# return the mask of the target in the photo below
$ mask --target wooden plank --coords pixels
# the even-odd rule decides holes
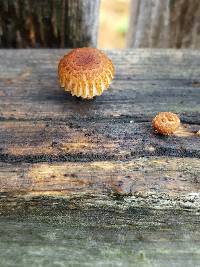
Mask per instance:
[[[200,157],[200,139],[198,135],[192,134],[188,136],[177,136],[163,137],[155,134],[152,129],[151,123],[139,122],[141,123],[133,123],[121,121],[114,121],[108,120],[103,122],[97,121],[84,121],[73,119],[67,122],[35,121],[4,121],[0,122],[0,161],[9,163],[16,162],[38,162],[45,161],[49,162],[58,161],[74,161],[115,160],[126,160],[140,156],[155,156]],[[188,125],[187,130],[195,133],[199,128],[199,125]]]
[[[26,209],[35,209],[42,204],[37,200],[47,197],[49,207],[54,203],[54,208],[60,209],[59,204],[61,200],[65,205],[65,209],[100,207],[112,207],[119,210],[128,209],[132,207],[139,207],[155,209],[187,209],[197,212],[200,207],[200,170],[199,159],[195,158],[182,158],[151,157],[149,158],[139,158],[124,162],[114,161],[79,162],[75,163],[68,162],[60,163],[38,163],[34,164],[26,163],[11,164],[1,163],[0,168],[0,207],[2,214],[4,210],[13,212],[14,205],[17,213],[25,201],[26,205]],[[7,200],[5,204],[5,195]]]
[[[0,47],[11,48],[18,47],[16,48],[31,47],[68,47],[97,46],[97,37],[100,0],[51,0],[45,0],[37,2],[30,0],[17,0],[13,1],[7,0],[2,0],[0,3],[0,27],[1,31],[0,40]]]
[[[160,111],[168,111],[176,112],[180,115],[183,122],[194,123],[199,124],[200,86],[199,78],[200,76],[200,56],[198,51],[178,51],[166,50],[162,51],[140,50],[132,51],[126,50],[125,52],[113,51],[108,52],[109,56],[112,58],[116,68],[116,77],[109,90],[105,92],[102,96],[92,101],[81,101],[72,97],[59,88],[57,80],[57,65],[59,58],[67,51],[63,50],[9,50],[11,51],[0,50],[0,113],[1,119],[6,119],[11,118],[16,119],[20,118],[25,119],[56,119],[81,118],[92,119],[115,118],[124,119],[150,121],[155,114]]]
[[[199,136],[195,134],[199,129],[200,119],[200,80],[200,51],[148,50],[107,51],[116,66],[116,76],[110,89],[100,97],[89,101],[83,101],[72,97],[59,88],[57,77],[57,63],[64,50],[0,50],[0,159],[1,163],[0,180],[0,210],[2,214],[27,213],[33,211],[37,213],[65,212],[74,208],[81,209],[115,209],[121,211],[142,207],[146,209],[162,209],[191,210],[192,214],[197,214],[199,209],[199,171],[200,141]],[[158,111],[174,111],[180,115],[184,128],[184,132],[167,137],[158,136],[152,131],[151,120]]]
[[[130,10],[130,22],[128,34],[128,47],[131,48],[179,48],[199,48],[200,35],[198,29],[199,25],[200,3],[198,0],[168,0],[164,1],[160,0],[132,0]]]
[[[87,211],[87,213],[81,213],[75,210],[65,216],[32,218],[29,217],[24,220],[17,219],[13,220],[1,218],[0,225],[0,250],[1,264],[4,266],[15,266],[19,267],[34,266],[65,266],[66,264],[70,266],[124,266],[153,266],[157,267],[161,266],[165,267],[174,266],[193,267],[199,265],[200,256],[199,247],[199,219],[193,224],[193,228],[189,225],[188,221],[192,222],[195,217],[185,214],[185,224],[183,217],[177,217],[177,221],[173,221],[170,216],[164,224],[161,220],[161,215],[158,210],[157,212],[160,217],[160,223],[153,221],[154,218],[151,213],[146,214],[140,210],[140,214],[127,213],[124,217],[119,214],[111,213],[98,214],[94,211]]]
[[[200,240],[199,226],[200,196],[200,138],[195,133],[200,128],[200,79],[200,51],[144,50],[108,51],[116,67],[116,76],[111,88],[100,97],[90,101],[83,101],[72,97],[59,88],[57,80],[57,63],[64,50],[0,50],[0,237],[0,257],[2,266],[63,266],[67,264],[73,266],[178,266],[189,267],[198,266],[200,258],[199,246]],[[151,127],[151,121],[156,112],[168,110],[178,113],[185,127],[183,132],[167,137],[156,136]]]

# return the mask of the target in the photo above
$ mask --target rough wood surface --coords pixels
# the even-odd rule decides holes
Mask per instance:
[[[25,0],[16,0],[12,1],[8,0],[0,0],[0,47],[15,47],[19,48],[26,47],[72,47],[93,46],[97,46],[97,40],[98,24],[100,0],[45,0],[41,1]]]
[[[158,0],[132,0],[131,5],[131,11],[128,38],[128,47],[140,48],[200,48],[200,35],[199,31],[200,23],[199,19],[200,13],[200,2],[197,0],[164,0],[166,1]]]
[[[200,243],[199,223],[200,199],[200,138],[196,133],[200,128],[200,52],[187,50],[176,51],[172,50],[145,50],[107,51],[116,66],[116,76],[109,90],[95,100],[83,101],[72,97],[59,88],[57,77],[57,65],[59,58],[67,51],[61,50],[0,50],[0,237],[0,257],[2,266],[32,267],[41,266],[120,266],[193,267],[199,265],[200,255],[199,247]],[[165,137],[154,134],[151,128],[151,120],[158,111],[174,111],[181,117],[183,130],[173,136]]]
[[[1,209],[3,213],[12,212],[13,206],[18,210],[25,204],[27,208],[34,209],[34,205],[41,205],[46,196],[50,204],[58,198],[67,203],[66,207],[111,206],[120,209],[137,206],[153,208],[189,209],[196,211],[200,208],[199,177],[200,138],[196,134],[200,126],[199,114],[200,110],[200,53],[196,51],[155,50],[115,51],[108,52],[116,67],[116,77],[109,90],[105,92],[102,96],[90,101],[85,101],[74,98],[59,88],[57,77],[57,64],[60,57],[66,51],[60,50],[0,50],[0,159],[1,163],[0,188]],[[156,135],[151,128],[151,120],[158,111],[172,111],[177,113],[181,118],[184,129],[182,133],[167,137]],[[116,196],[123,200],[118,206]],[[39,201],[31,201],[35,198]]]
[[[151,266],[160,267],[169,267],[173,266],[184,267],[195,267],[199,266],[200,254],[199,247],[200,243],[199,222],[199,216],[192,216],[186,212],[176,216],[175,212],[168,214],[166,222],[163,218],[163,214],[159,211],[156,212],[139,209],[137,210],[131,210],[126,213],[120,213],[103,211],[89,210],[82,212],[76,210],[72,210],[63,216],[59,213],[53,217],[40,216],[21,219],[15,217],[13,220],[1,217],[0,226],[0,251],[1,263],[3,267],[12,266],[21,267],[32,266],[52,267],[61,266],[104,266],[147,267]],[[155,213],[159,219],[155,222]]]

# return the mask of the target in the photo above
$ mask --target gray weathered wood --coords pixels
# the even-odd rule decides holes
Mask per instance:
[[[199,265],[200,255],[199,247],[200,243],[199,221],[200,199],[200,138],[196,133],[200,128],[200,52],[196,50],[141,50],[107,51],[116,68],[116,76],[111,86],[102,96],[87,101],[71,97],[59,87],[57,77],[57,64],[61,56],[68,51],[62,50],[0,50],[0,237],[0,256],[2,265],[22,267],[31,266],[160,266],[169,267],[174,266],[193,267]],[[151,128],[151,120],[158,111],[174,111],[181,117],[183,129],[172,136],[164,137],[155,134]]]
[[[115,203],[112,194],[123,195],[129,194],[132,198],[127,202],[129,206],[139,205],[137,195],[141,191],[142,196],[139,200],[143,206],[143,197],[148,200],[145,205],[152,207],[154,198],[158,199],[157,207],[168,208],[169,200],[179,209],[185,206],[179,205],[179,200],[184,203],[189,197],[194,204],[190,207],[195,210],[199,208],[199,176],[200,138],[196,133],[199,129],[200,93],[199,79],[200,71],[200,51],[192,51],[156,50],[114,51],[108,52],[116,67],[116,77],[109,90],[100,97],[89,101],[83,101],[72,97],[60,88],[57,79],[57,64],[60,56],[67,51],[59,50],[0,50],[0,117],[0,159],[2,163],[1,192],[4,200],[4,194],[8,194],[12,204],[19,197],[22,204],[26,192],[39,197],[49,195],[55,199],[57,194],[68,199],[73,194],[77,200],[83,196],[88,195],[85,202],[92,206],[94,195],[99,192],[97,199],[102,196],[106,196],[106,203]],[[168,137],[162,137],[154,133],[151,127],[151,120],[158,111],[172,111],[178,113],[181,118],[184,131]],[[157,176],[157,181],[154,189],[146,188],[148,180],[153,185]],[[170,179],[163,177],[168,177],[166,165],[174,171]],[[139,160],[141,165],[138,172],[133,171]],[[187,169],[189,173],[177,169],[176,165]],[[158,163],[164,173],[156,172]],[[39,177],[41,189],[37,185],[37,176]],[[81,168],[85,169],[86,176],[81,174]],[[88,183],[87,178],[93,176],[92,181]],[[145,171],[145,164],[152,167]],[[3,202],[2,209],[10,202]],[[12,176],[14,180],[4,179]],[[164,187],[165,180],[169,190]],[[73,175],[68,174],[71,168]],[[114,186],[119,182],[121,187]],[[173,196],[171,200],[170,189]],[[95,162],[94,166],[89,162]],[[160,197],[164,201],[159,202]]]
[[[33,267],[40,266],[44,267],[48,266],[104,266],[147,267],[151,266],[160,267],[172,267],[170,266],[190,267],[199,266],[200,254],[199,247],[200,243],[199,222],[199,216],[193,216],[183,211],[181,215],[174,212],[169,213],[166,222],[163,218],[161,211],[148,211],[144,209],[134,209],[123,213],[123,215],[114,211],[106,212],[91,210],[85,212],[77,210],[73,210],[66,212],[64,217],[58,211],[57,216],[48,216],[27,217],[22,220],[18,217],[11,219],[1,217],[0,224],[0,254],[2,266],[9,266],[24,267],[29,266]],[[160,219],[155,221],[155,216]]]
[[[108,206],[122,211],[128,209],[136,207],[156,209],[198,210],[200,207],[200,172],[199,159],[159,157],[143,157],[122,162],[118,161],[103,161],[81,162],[37,163],[23,163],[11,164],[1,163],[0,184],[0,189],[1,197],[0,206],[1,214],[19,214],[38,209],[42,202],[42,198],[46,198],[49,203],[44,205],[50,207],[57,200],[59,205],[59,198],[65,204],[65,208],[73,209],[77,208],[82,209],[94,207],[101,208]],[[26,199],[26,209],[22,208]],[[6,203],[3,201],[6,197]]]
[[[54,0],[35,1],[31,0],[16,0],[12,1],[8,0],[2,0],[0,3],[0,47],[15,47],[19,48],[26,47],[69,47],[96,46],[97,44],[98,21],[100,0]]]
[[[199,247],[200,243],[199,222],[199,216],[191,216],[189,212],[184,212],[180,215],[174,211],[170,213],[165,210],[165,219],[167,214],[167,220],[164,220],[162,211],[158,211],[141,209],[134,209],[121,213],[104,211],[88,210],[85,212],[77,210],[72,210],[67,212],[62,216],[58,210],[57,216],[46,216],[28,217],[21,219],[18,217],[11,219],[1,217],[0,224],[0,254],[2,266],[9,266],[24,267],[29,266],[33,267],[40,266],[44,267],[48,266],[104,266],[147,267],[151,266],[160,267],[172,267],[170,266],[190,267],[199,266],[200,254]],[[155,217],[160,218],[155,221]]]
[[[200,36],[199,31],[200,23],[199,19],[200,13],[200,2],[197,0],[164,0],[166,1],[158,0],[132,0],[131,5],[130,21],[128,37],[128,47],[132,47],[136,48],[140,47],[162,48],[200,48]]]

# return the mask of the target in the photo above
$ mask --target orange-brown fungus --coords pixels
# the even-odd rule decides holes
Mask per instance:
[[[153,127],[155,131],[156,132],[160,134],[167,135],[172,134],[177,130],[180,125],[180,121],[179,117],[175,114],[170,112],[161,112],[154,118],[152,122],[153,126]]]
[[[89,99],[95,97],[93,96],[101,95],[103,91],[107,89],[112,80],[114,76],[114,67],[111,60],[102,52],[95,48],[79,48],[73,50],[69,53],[64,56],[60,61],[58,67],[58,74],[60,82],[61,87],[64,87],[66,91],[70,91],[72,95],[74,95],[78,97],[87,98]]]

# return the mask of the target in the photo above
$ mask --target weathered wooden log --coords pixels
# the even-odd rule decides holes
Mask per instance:
[[[110,212],[101,210],[88,209],[84,212],[74,208],[67,212],[65,204],[60,201],[60,206],[54,216],[41,216],[39,212],[36,216],[27,216],[22,219],[18,214],[13,219],[0,217],[0,233],[1,233],[0,246],[1,266],[18,266],[22,267],[33,266],[40,266],[44,267],[49,266],[107,266],[147,267],[151,266],[158,267],[166,267],[173,266],[190,267],[199,266],[200,254],[199,246],[200,242],[199,221],[199,215],[195,215],[185,210],[180,214],[176,214],[175,210],[150,210],[139,208],[132,209],[121,212],[117,212],[112,208]],[[50,206],[44,205],[43,212],[47,211],[51,212],[57,203],[55,199]],[[66,211],[63,215],[61,207]],[[16,211],[16,206],[12,208]]]
[[[166,1],[158,0],[132,0],[131,5],[131,16],[127,41],[128,47],[132,47],[136,48],[140,47],[161,48],[200,48],[200,34],[199,30],[200,26],[200,1],[196,0],[164,0]]]
[[[8,50],[0,49],[0,56],[0,257],[2,266],[66,266],[66,262],[70,266],[165,266],[177,266],[190,267],[199,266],[200,256],[199,244],[200,240],[199,222],[200,198],[200,138],[195,133],[200,127],[200,52],[196,50],[129,50],[108,52],[116,67],[116,76],[111,86],[102,96],[92,100],[81,100],[71,96],[59,87],[57,76],[57,65],[59,58],[67,51],[62,49],[30,49]],[[154,133],[151,126],[151,120],[158,111],[173,111],[179,115],[188,135],[161,136]]]
[[[16,0],[12,1],[8,0],[2,0],[0,3],[0,47],[15,47],[19,48],[28,47],[69,47],[96,46],[97,44],[98,21],[100,0],[49,0],[40,1],[26,0]]]
[[[156,207],[165,208],[171,207],[184,208],[184,203],[195,209],[199,209],[199,176],[200,138],[194,133],[199,130],[200,94],[199,86],[200,64],[200,53],[196,51],[173,51],[169,50],[159,51],[139,50],[119,52],[108,52],[116,67],[116,77],[110,88],[100,97],[90,101],[82,101],[71,96],[59,87],[57,79],[57,63],[64,50],[26,50],[0,50],[0,157],[1,167],[0,184],[2,199],[0,211],[5,206],[13,206],[17,199],[17,207],[21,202],[31,206],[39,202],[25,201],[34,197],[53,197],[52,201],[60,197],[70,203],[69,199],[76,199],[74,206],[79,205],[79,199],[85,196],[81,201],[82,205],[99,205],[108,203],[118,208],[113,195],[123,196],[127,194],[131,196],[130,202],[124,202],[128,207],[141,206],[155,207],[154,202],[156,198]],[[178,113],[185,128],[187,134],[162,137],[154,133],[151,126],[151,120],[158,111],[172,111]]]

